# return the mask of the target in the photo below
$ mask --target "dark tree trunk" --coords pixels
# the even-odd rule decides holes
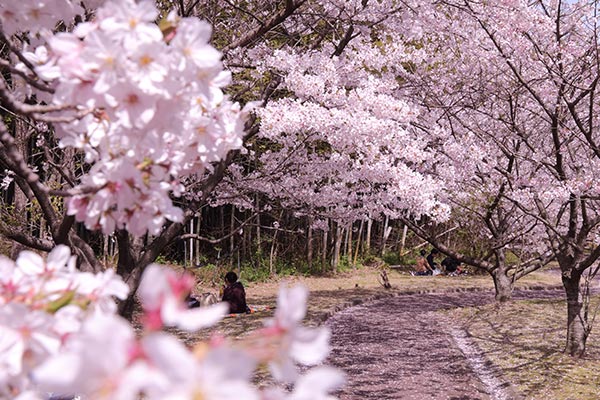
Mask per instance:
[[[116,235],[119,253],[117,264],[117,274],[122,277],[124,281],[129,287],[130,291],[127,299],[119,302],[118,307],[118,311],[121,316],[131,321],[134,313],[136,300],[135,299],[136,292],[140,282],[143,267],[134,256],[137,252],[139,244],[139,240],[132,240],[127,231],[117,231]]]
[[[28,225],[26,209],[27,202],[27,198],[16,182],[13,182],[14,188],[14,200],[13,198],[14,213],[15,219],[24,216],[22,220],[24,221],[23,229],[25,229]],[[28,160],[29,154],[26,137],[26,128],[27,130],[26,122],[20,119],[16,119],[14,123],[15,139],[15,143],[19,148],[22,153],[25,160]],[[16,260],[20,252],[25,249],[25,246],[15,241],[13,241],[11,249],[10,258]]]
[[[119,315],[128,320],[132,322],[134,313],[136,306],[136,300],[135,293],[131,293],[125,300],[119,301],[118,306],[118,311]]]
[[[586,329],[587,323],[583,307],[582,295],[580,289],[581,273],[574,268],[562,274],[562,280],[567,299],[567,336],[565,352],[574,357],[582,357],[585,352],[587,338],[588,334]]]
[[[313,244],[313,234],[312,223],[312,218],[309,218],[308,222],[307,235],[307,266],[309,270],[312,274],[314,272],[313,267],[313,251],[314,253]]]

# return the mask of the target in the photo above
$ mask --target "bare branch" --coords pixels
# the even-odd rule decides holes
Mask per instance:
[[[0,41],[4,42],[9,48],[17,57],[24,64],[35,74],[35,67],[22,53],[16,46],[14,46],[12,42],[5,36],[4,32],[0,29]]]
[[[47,113],[71,110],[76,110],[76,107],[68,105],[34,105],[26,104],[17,100],[9,91],[4,80],[0,78],[0,99],[4,107],[18,114],[32,116],[39,120],[43,120],[40,116]],[[91,111],[86,110],[83,115],[71,117],[68,121],[62,121],[67,122],[73,121],[76,118],[80,118]]]
[[[20,70],[14,67],[6,60],[0,58],[0,66],[9,70],[11,74],[19,75],[25,82],[39,90],[44,91],[50,93],[54,93],[54,89],[37,79],[31,77]]]
[[[225,47],[221,50],[225,53],[230,50],[240,47],[244,47],[249,45],[284,21],[306,2],[306,0],[300,0],[296,1],[292,0],[286,0],[286,7],[266,21],[262,25],[255,29],[250,31],[241,38]]]
[[[48,252],[54,248],[54,243],[49,240],[40,239],[30,235],[26,232],[20,227],[10,227],[3,223],[0,226],[0,234],[5,237],[9,239],[13,240],[19,243],[32,249]]]

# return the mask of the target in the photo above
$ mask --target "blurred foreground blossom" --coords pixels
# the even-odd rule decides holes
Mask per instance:
[[[313,368],[300,377],[295,364],[314,365],[321,363],[329,353],[329,330],[325,328],[308,328],[300,325],[306,313],[307,288],[281,286],[275,316],[266,322],[266,326],[235,343],[219,336],[188,348],[175,337],[160,330],[167,326],[193,331],[213,325],[225,315],[227,307],[224,303],[188,311],[185,300],[194,283],[192,278],[156,264],[147,266],[139,290],[139,298],[142,305],[143,332],[136,332],[129,322],[115,314],[114,298],[124,299],[128,293],[126,284],[109,270],[98,274],[80,272],[75,267],[75,260],[67,246],[58,246],[44,258],[32,252],[22,252],[16,262],[0,257],[0,282],[2,289],[0,296],[0,398],[25,400],[63,398],[138,400],[141,395],[144,399],[269,400],[331,399],[329,392],[336,390],[343,384],[344,379],[340,371],[324,366]],[[261,364],[268,364],[275,379],[282,383],[296,382],[293,391],[287,392],[279,387],[259,389],[252,384],[253,373]]]

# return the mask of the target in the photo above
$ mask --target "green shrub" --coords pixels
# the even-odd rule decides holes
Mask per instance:
[[[257,268],[251,265],[246,265],[242,267],[240,274],[240,278],[246,281],[251,282],[261,282],[268,281],[271,276],[268,268],[261,267]]]

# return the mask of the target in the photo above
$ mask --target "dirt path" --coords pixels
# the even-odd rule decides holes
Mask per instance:
[[[468,339],[451,322],[444,319],[437,311],[459,307],[482,305],[494,301],[492,292],[462,292],[464,293],[403,295],[345,309],[335,314],[327,323],[332,330],[332,351],[330,363],[343,369],[347,375],[348,383],[339,394],[340,400],[369,399],[412,399],[461,400],[514,399],[511,389],[502,383],[502,377],[488,368]],[[531,291],[515,291],[514,299],[535,298],[556,298],[564,295],[561,290],[535,290]]]

